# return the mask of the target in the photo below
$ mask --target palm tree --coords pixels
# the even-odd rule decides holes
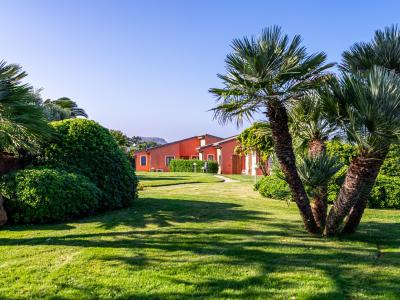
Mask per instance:
[[[301,100],[294,103],[289,107],[290,127],[293,135],[297,137],[301,142],[300,148],[306,148],[308,152],[301,161],[298,168],[300,176],[303,182],[308,189],[312,199],[311,206],[314,217],[321,232],[324,229],[328,205],[328,183],[332,176],[338,171],[339,165],[335,157],[329,157],[326,153],[326,142],[332,135],[338,131],[336,124],[327,118],[324,105],[323,100],[316,91],[310,91]]]
[[[18,153],[21,149],[32,150],[38,147],[38,141],[51,137],[52,131],[45,119],[41,110],[35,103],[32,89],[29,85],[20,83],[20,80],[26,76],[26,73],[22,72],[20,67],[16,65],[7,65],[1,61],[0,66],[0,150],[3,155],[7,152]],[[1,167],[0,173],[2,173]]]
[[[263,30],[260,36],[240,39],[235,39],[232,43],[233,52],[227,55],[226,60],[227,75],[217,75],[223,81],[224,87],[210,89],[211,93],[215,95],[222,102],[214,108],[215,117],[224,123],[235,119],[238,125],[245,119],[250,119],[257,113],[265,113],[269,120],[276,154],[283,172],[290,187],[293,198],[299,208],[303,221],[307,230],[312,233],[319,232],[313,216],[308,198],[296,168],[296,162],[290,133],[288,125],[288,117],[286,106],[289,102],[301,98],[308,91],[320,85],[325,79],[324,71],[333,65],[325,63],[327,56],[323,53],[308,55],[305,47],[301,46],[301,38],[298,34],[291,39],[283,33],[280,27],[274,26]]]
[[[63,97],[55,100],[48,99],[43,102],[43,107],[45,114],[50,121],[62,120],[72,118],[83,117],[87,118],[88,116],[84,109],[78,107],[77,103],[69,98]]]
[[[349,141],[357,145],[358,153],[352,160],[349,167],[343,184],[336,200],[329,213],[325,230],[326,235],[333,235],[337,233],[340,224],[349,212],[352,218],[344,232],[354,232],[360,221],[366,205],[368,197],[391,144],[399,141],[400,133],[400,77],[395,72],[376,66],[369,71],[350,74],[344,73],[339,80],[331,80],[329,86],[321,95],[331,107],[336,109],[337,119],[346,134]]]
[[[37,149],[39,141],[51,137],[52,131],[44,117],[41,110],[35,103],[32,88],[25,84],[21,84],[20,80],[26,76],[19,66],[15,65],[8,65],[4,62],[0,62],[0,176],[23,166],[23,164],[16,154]],[[7,215],[2,205],[3,200],[0,194],[0,225],[4,224],[7,220]]]
[[[290,106],[288,111],[289,115],[290,127],[293,134],[300,139],[302,143],[301,148],[307,148],[309,156],[314,157],[324,153],[326,148],[326,141],[334,134],[338,132],[338,129],[335,123],[330,120],[326,113],[323,101],[317,91],[312,91],[305,94],[305,95],[301,100],[294,103]]]
[[[382,30],[377,30],[371,42],[367,43],[362,42],[354,44],[349,51],[345,51],[343,54],[343,62],[341,65],[341,69],[345,71],[366,71],[370,69],[375,65],[381,66],[394,71],[398,74],[400,74],[400,31],[396,25],[393,25]],[[353,233],[356,229],[361,219],[362,213],[367,202],[368,195],[360,198],[358,202],[352,207],[344,229],[344,233]]]
[[[371,42],[367,43],[364,42],[356,43],[349,49],[351,50],[343,52],[343,61],[341,65],[341,69],[348,72],[351,71],[366,71],[377,65],[393,70],[397,73],[400,73],[400,31],[397,25],[392,25],[392,26],[384,28],[384,30],[377,30]]]

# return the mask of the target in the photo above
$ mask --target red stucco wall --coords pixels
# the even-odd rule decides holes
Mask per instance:
[[[232,156],[236,153],[234,153],[235,148],[238,144],[237,139],[233,139],[231,140],[220,144],[221,150],[221,163],[220,161],[221,167],[221,173],[224,174],[233,174],[232,160]],[[241,174],[244,168],[243,157],[241,157],[242,164],[241,169],[237,174]]]

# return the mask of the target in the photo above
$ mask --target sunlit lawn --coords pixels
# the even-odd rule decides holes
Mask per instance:
[[[175,172],[137,172],[137,176],[138,176],[141,182],[144,187],[149,187],[164,186],[180,184],[199,183],[222,182],[223,180],[209,174],[199,173],[193,174],[195,173]]]
[[[148,187],[149,183],[157,180],[139,174],[145,181],[145,187],[134,207],[75,222],[43,226],[8,226],[0,231],[0,299],[211,299],[400,299],[400,212],[368,210],[358,233],[350,238],[328,239],[310,236],[304,232],[296,207],[283,202],[264,199],[252,190],[252,182],[246,179],[233,183],[222,183],[218,182]],[[177,174],[159,174],[165,181],[174,181]],[[215,180],[211,175],[204,175],[207,180]],[[189,177],[199,175],[185,174]]]

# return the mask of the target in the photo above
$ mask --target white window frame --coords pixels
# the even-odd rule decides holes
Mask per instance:
[[[140,158],[140,166],[148,166],[147,165],[147,156],[145,155],[141,155]],[[143,165],[142,163],[142,159],[144,156],[145,160],[145,164]]]
[[[168,167],[170,166],[167,164],[167,158],[172,158],[172,160],[175,159],[175,155],[165,155],[165,166]]]
[[[214,160],[214,154],[208,154],[207,156],[207,160],[215,161]],[[210,155],[212,158],[213,159],[210,159]]]

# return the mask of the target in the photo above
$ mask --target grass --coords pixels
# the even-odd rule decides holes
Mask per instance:
[[[222,182],[223,180],[209,174],[199,173],[172,172],[168,173],[160,172],[136,172],[141,182],[143,187],[150,187],[165,186],[181,184],[199,183]]]
[[[399,299],[400,283],[400,215],[399,211],[377,210],[368,210],[358,233],[350,237],[326,239],[309,235],[304,232],[296,207],[285,202],[264,199],[252,190],[252,184],[245,180],[232,183],[221,183],[217,182],[150,187],[140,192],[140,198],[132,208],[113,212],[75,222],[38,226],[8,226],[0,231],[0,299],[234,299]],[[155,180],[141,174],[145,185]],[[168,174],[161,174],[163,178],[168,180]],[[177,174],[169,174],[173,178]]]

